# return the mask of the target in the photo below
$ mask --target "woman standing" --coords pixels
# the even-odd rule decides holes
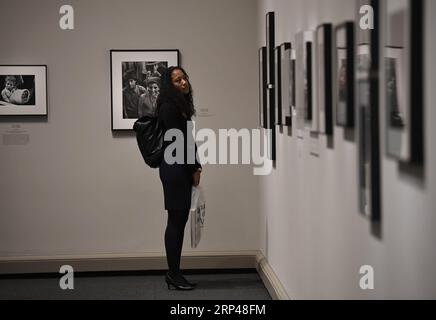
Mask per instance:
[[[161,89],[157,104],[157,114],[165,132],[171,129],[178,129],[183,133],[184,143],[184,150],[175,149],[172,156],[177,157],[176,152],[183,152],[184,163],[169,164],[164,157],[159,169],[160,177],[163,185],[165,205],[168,215],[167,225],[165,233],[165,243],[166,253],[169,270],[166,275],[166,282],[169,288],[174,287],[179,290],[193,290],[195,285],[187,281],[182,274],[180,268],[180,263],[185,227],[188,218],[191,205],[191,196],[192,186],[199,186],[202,167],[195,156],[195,164],[187,164],[187,154],[191,149],[187,141],[195,141],[187,137],[193,134],[187,130],[187,124],[195,114],[193,102],[192,89],[186,72],[181,67],[170,67],[163,74],[161,80]],[[174,141],[165,141],[164,147],[165,149]],[[195,155],[197,154],[195,145]]]

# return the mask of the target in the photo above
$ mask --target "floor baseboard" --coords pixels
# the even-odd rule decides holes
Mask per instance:
[[[23,274],[42,274],[59,273],[61,266],[67,265],[73,267],[74,272],[100,272],[123,271],[150,271],[167,270],[167,264],[166,257],[158,254],[152,254],[148,255],[124,255],[120,256],[114,255],[81,256],[38,257],[20,257],[12,259],[0,259],[0,275]],[[225,269],[255,269],[257,251],[242,251],[240,252],[200,252],[195,254],[191,253],[183,255],[181,262],[181,268],[190,270]]]
[[[290,298],[287,294],[285,289],[281,282],[273,270],[265,256],[261,253],[258,253],[256,260],[256,268],[265,286],[273,299],[274,300],[290,300]]]

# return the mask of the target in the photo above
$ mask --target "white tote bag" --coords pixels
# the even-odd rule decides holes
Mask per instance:
[[[203,189],[199,186],[198,187],[192,186],[191,205],[190,213],[191,225],[191,248],[196,248],[199,244],[204,226],[205,218],[205,200],[204,193]]]

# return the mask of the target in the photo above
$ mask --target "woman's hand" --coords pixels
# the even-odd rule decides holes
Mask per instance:
[[[193,184],[196,188],[200,183],[200,179],[201,173],[202,171],[200,167],[195,173],[194,171],[193,178]]]

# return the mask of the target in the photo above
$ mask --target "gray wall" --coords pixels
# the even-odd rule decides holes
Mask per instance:
[[[357,194],[356,143],[345,141],[343,129],[336,126],[334,134],[334,150],[326,149],[326,138],[322,136],[317,141],[311,140],[307,132],[304,140],[288,137],[282,134],[278,135],[278,153],[277,170],[270,176],[261,179],[261,249],[292,299],[352,298],[436,298],[436,257],[434,228],[436,224],[436,145],[435,141],[436,129],[432,124],[436,119],[434,82],[436,74],[434,58],[436,52],[434,32],[436,27],[433,17],[436,13],[436,1],[426,1],[425,114],[426,156],[425,179],[421,180],[400,170],[396,161],[386,158],[384,140],[381,145],[382,157],[382,177],[383,221],[380,238],[372,234],[369,222],[358,213]],[[298,31],[313,29],[323,22],[339,23],[345,20],[354,18],[354,0],[259,0],[259,46],[265,42],[264,28],[265,12],[276,11],[276,45],[286,41],[294,42],[295,35]],[[375,291],[361,291],[359,285],[359,270],[361,265],[372,265],[375,271]],[[310,155],[311,150],[319,152],[319,159]],[[383,117],[380,132],[384,132]]]
[[[8,134],[16,124],[30,136],[28,145],[13,146],[0,144],[0,259],[7,260],[25,257],[45,257],[54,258],[62,256],[93,257],[101,255],[124,256],[164,255],[163,236],[166,220],[158,171],[147,168],[143,162],[133,134],[115,134],[111,133],[110,49],[143,49],[176,48],[181,51],[182,66],[188,70],[196,95],[197,108],[207,108],[213,117],[197,117],[197,128],[251,128],[257,125],[257,81],[249,81],[257,78],[257,9],[251,0],[225,1],[202,0],[164,1],[117,0],[70,1],[75,10],[75,31],[62,31],[59,27],[59,0],[0,2],[0,28],[4,30],[0,55],[0,64],[48,64],[49,115],[46,121],[24,118],[0,118],[0,135]],[[250,166],[205,166],[202,183],[207,193],[207,224],[204,237],[197,252],[258,250],[259,216],[257,194],[258,185]],[[184,246],[189,252],[189,232]]]

